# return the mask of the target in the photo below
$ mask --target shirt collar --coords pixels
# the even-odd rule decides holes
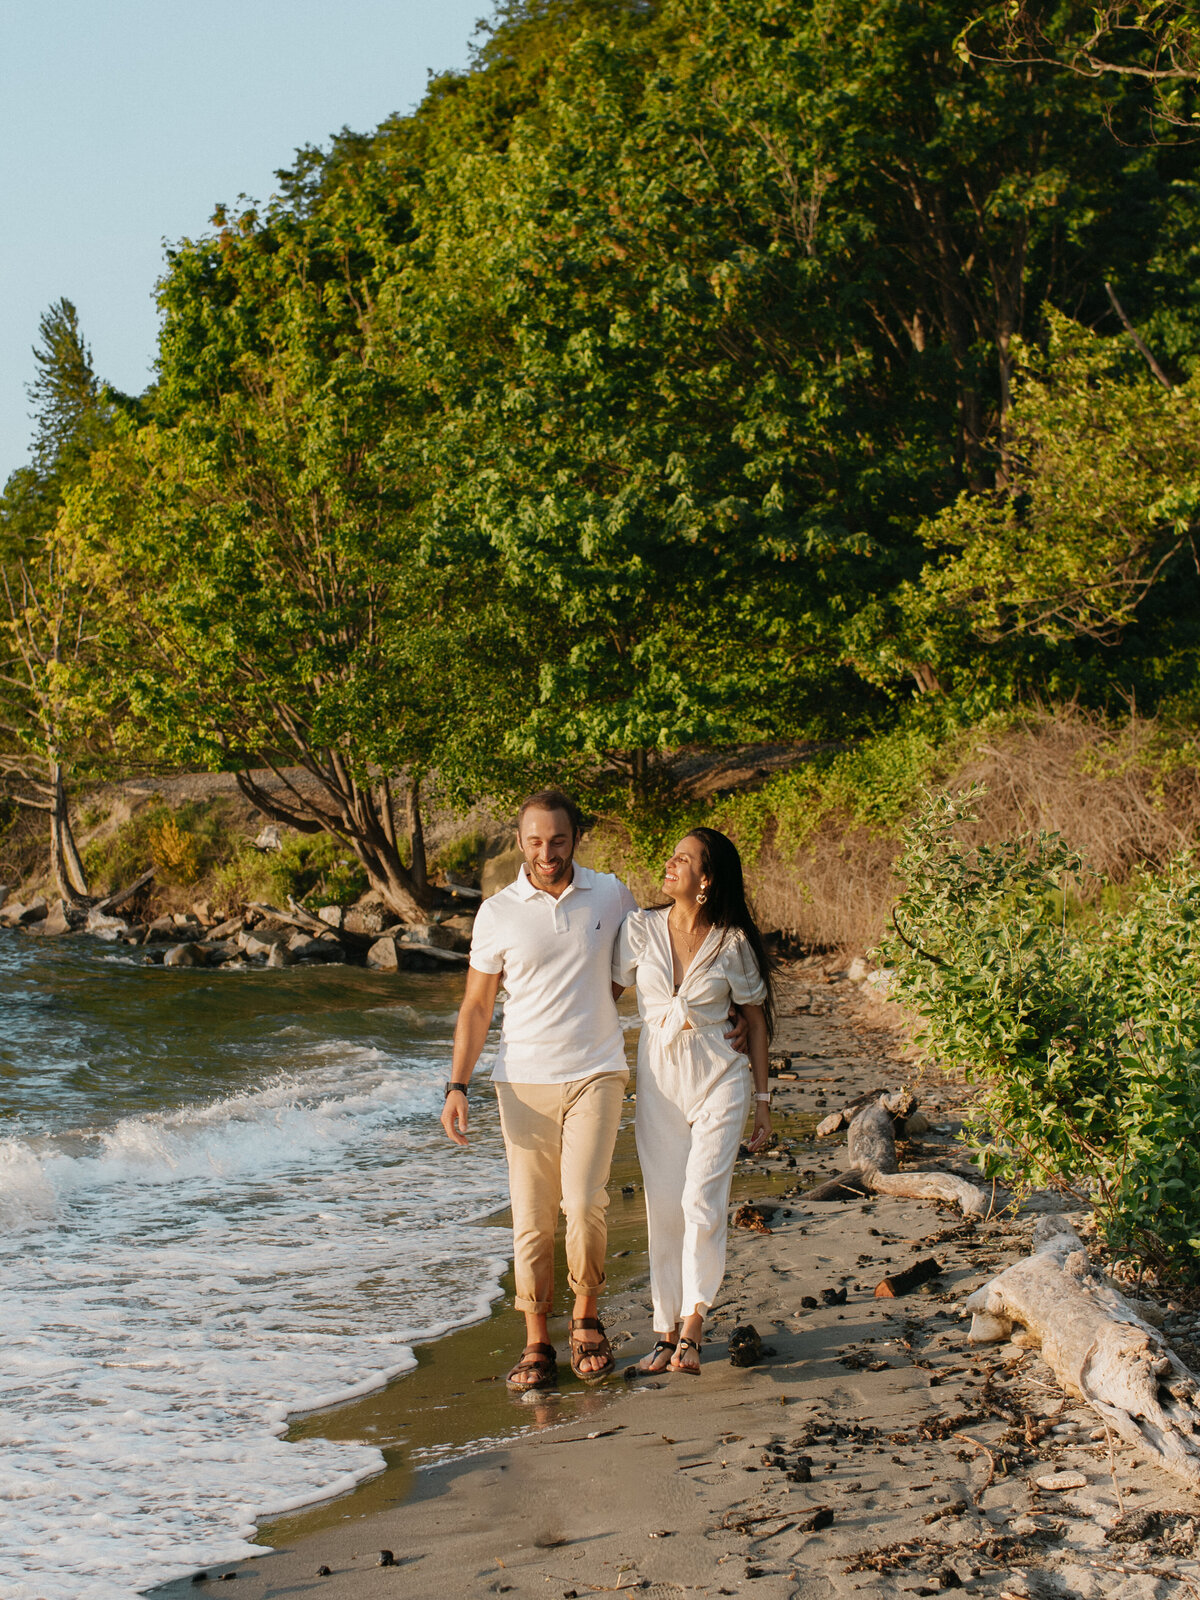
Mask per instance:
[[[563,891],[564,895],[576,890],[590,890],[594,885],[595,873],[576,860],[573,866],[573,882]],[[539,890],[530,880],[525,863],[521,863],[516,881],[517,892],[524,901],[546,891]]]

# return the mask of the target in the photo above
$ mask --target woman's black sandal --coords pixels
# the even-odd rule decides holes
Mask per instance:
[[[686,1337],[681,1337],[678,1343],[677,1352],[677,1358],[687,1349],[695,1350],[697,1357],[697,1367],[673,1365],[668,1370],[694,1376],[700,1372],[699,1358],[701,1347],[700,1343]]]
[[[557,1382],[557,1356],[553,1346],[545,1343],[534,1343],[526,1346],[519,1361],[508,1373],[505,1380],[507,1389],[516,1392],[536,1391],[554,1387]],[[521,1374],[533,1374],[530,1381],[519,1381]]]
[[[668,1351],[674,1353],[677,1348],[676,1342],[661,1339],[656,1341],[651,1351],[637,1363],[626,1370],[626,1377],[631,1379],[642,1376],[656,1376],[668,1370],[667,1365],[657,1368],[653,1366],[643,1366],[642,1361],[653,1363],[661,1353]]]
[[[593,1383],[608,1377],[615,1369],[615,1358],[602,1323],[597,1318],[571,1318],[568,1325],[572,1372],[584,1383]],[[599,1332],[600,1338],[591,1344],[574,1338],[575,1330],[584,1329]],[[587,1371],[581,1368],[582,1361],[589,1358],[602,1358],[604,1365]]]

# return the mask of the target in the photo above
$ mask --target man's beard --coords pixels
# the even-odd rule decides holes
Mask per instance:
[[[570,873],[573,862],[573,853],[564,860],[553,874],[544,873],[536,866],[529,868],[531,878],[537,884],[549,886],[561,883]]]

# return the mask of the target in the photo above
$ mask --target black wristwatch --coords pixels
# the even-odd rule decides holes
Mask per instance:
[[[464,1096],[469,1098],[467,1084],[449,1081],[445,1085],[445,1091],[444,1098],[449,1096],[452,1092],[461,1092]]]

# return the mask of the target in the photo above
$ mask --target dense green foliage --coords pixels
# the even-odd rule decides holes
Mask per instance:
[[[1191,1280],[1200,1279],[1200,876],[1192,859],[1142,883],[1124,910],[1082,919],[1067,916],[1071,886],[1086,866],[1054,835],[967,849],[956,832],[970,817],[971,795],[933,800],[907,832],[898,870],[905,887],[895,910],[896,933],[887,954],[896,963],[896,996],[923,1019],[922,1045],[938,1064],[984,1086],[968,1130],[988,1173],[1024,1186],[1071,1185],[1093,1197],[1111,1248]]]
[[[228,213],[169,253],[158,377],[139,410],[111,405],[82,472],[53,479],[61,437],[82,438],[64,360],[29,480],[50,510],[38,533],[72,581],[96,590],[98,672],[77,692],[142,760],[232,767],[263,810],[337,839],[406,916],[424,900],[417,785],[431,771],[453,795],[501,794],[553,775],[575,782],[601,810],[636,820],[652,796],[670,823],[665,761],[680,745],[805,738],[838,741],[894,725],[914,695],[943,699],[951,723],[1048,692],[1097,704],[1195,694],[1196,355],[1200,348],[1200,150],[1170,132],[1146,141],[1156,88],[1134,74],[1074,75],[1050,60],[1013,67],[1010,16],[957,1],[533,0],[501,6],[470,71],[437,79],[415,112],[300,154],[268,205]],[[1110,303],[1106,282],[1162,360],[1172,394],[1156,389]],[[271,799],[252,773],[304,767],[314,782]],[[1053,33],[1087,28],[1090,11],[1064,4],[1036,14]]]

